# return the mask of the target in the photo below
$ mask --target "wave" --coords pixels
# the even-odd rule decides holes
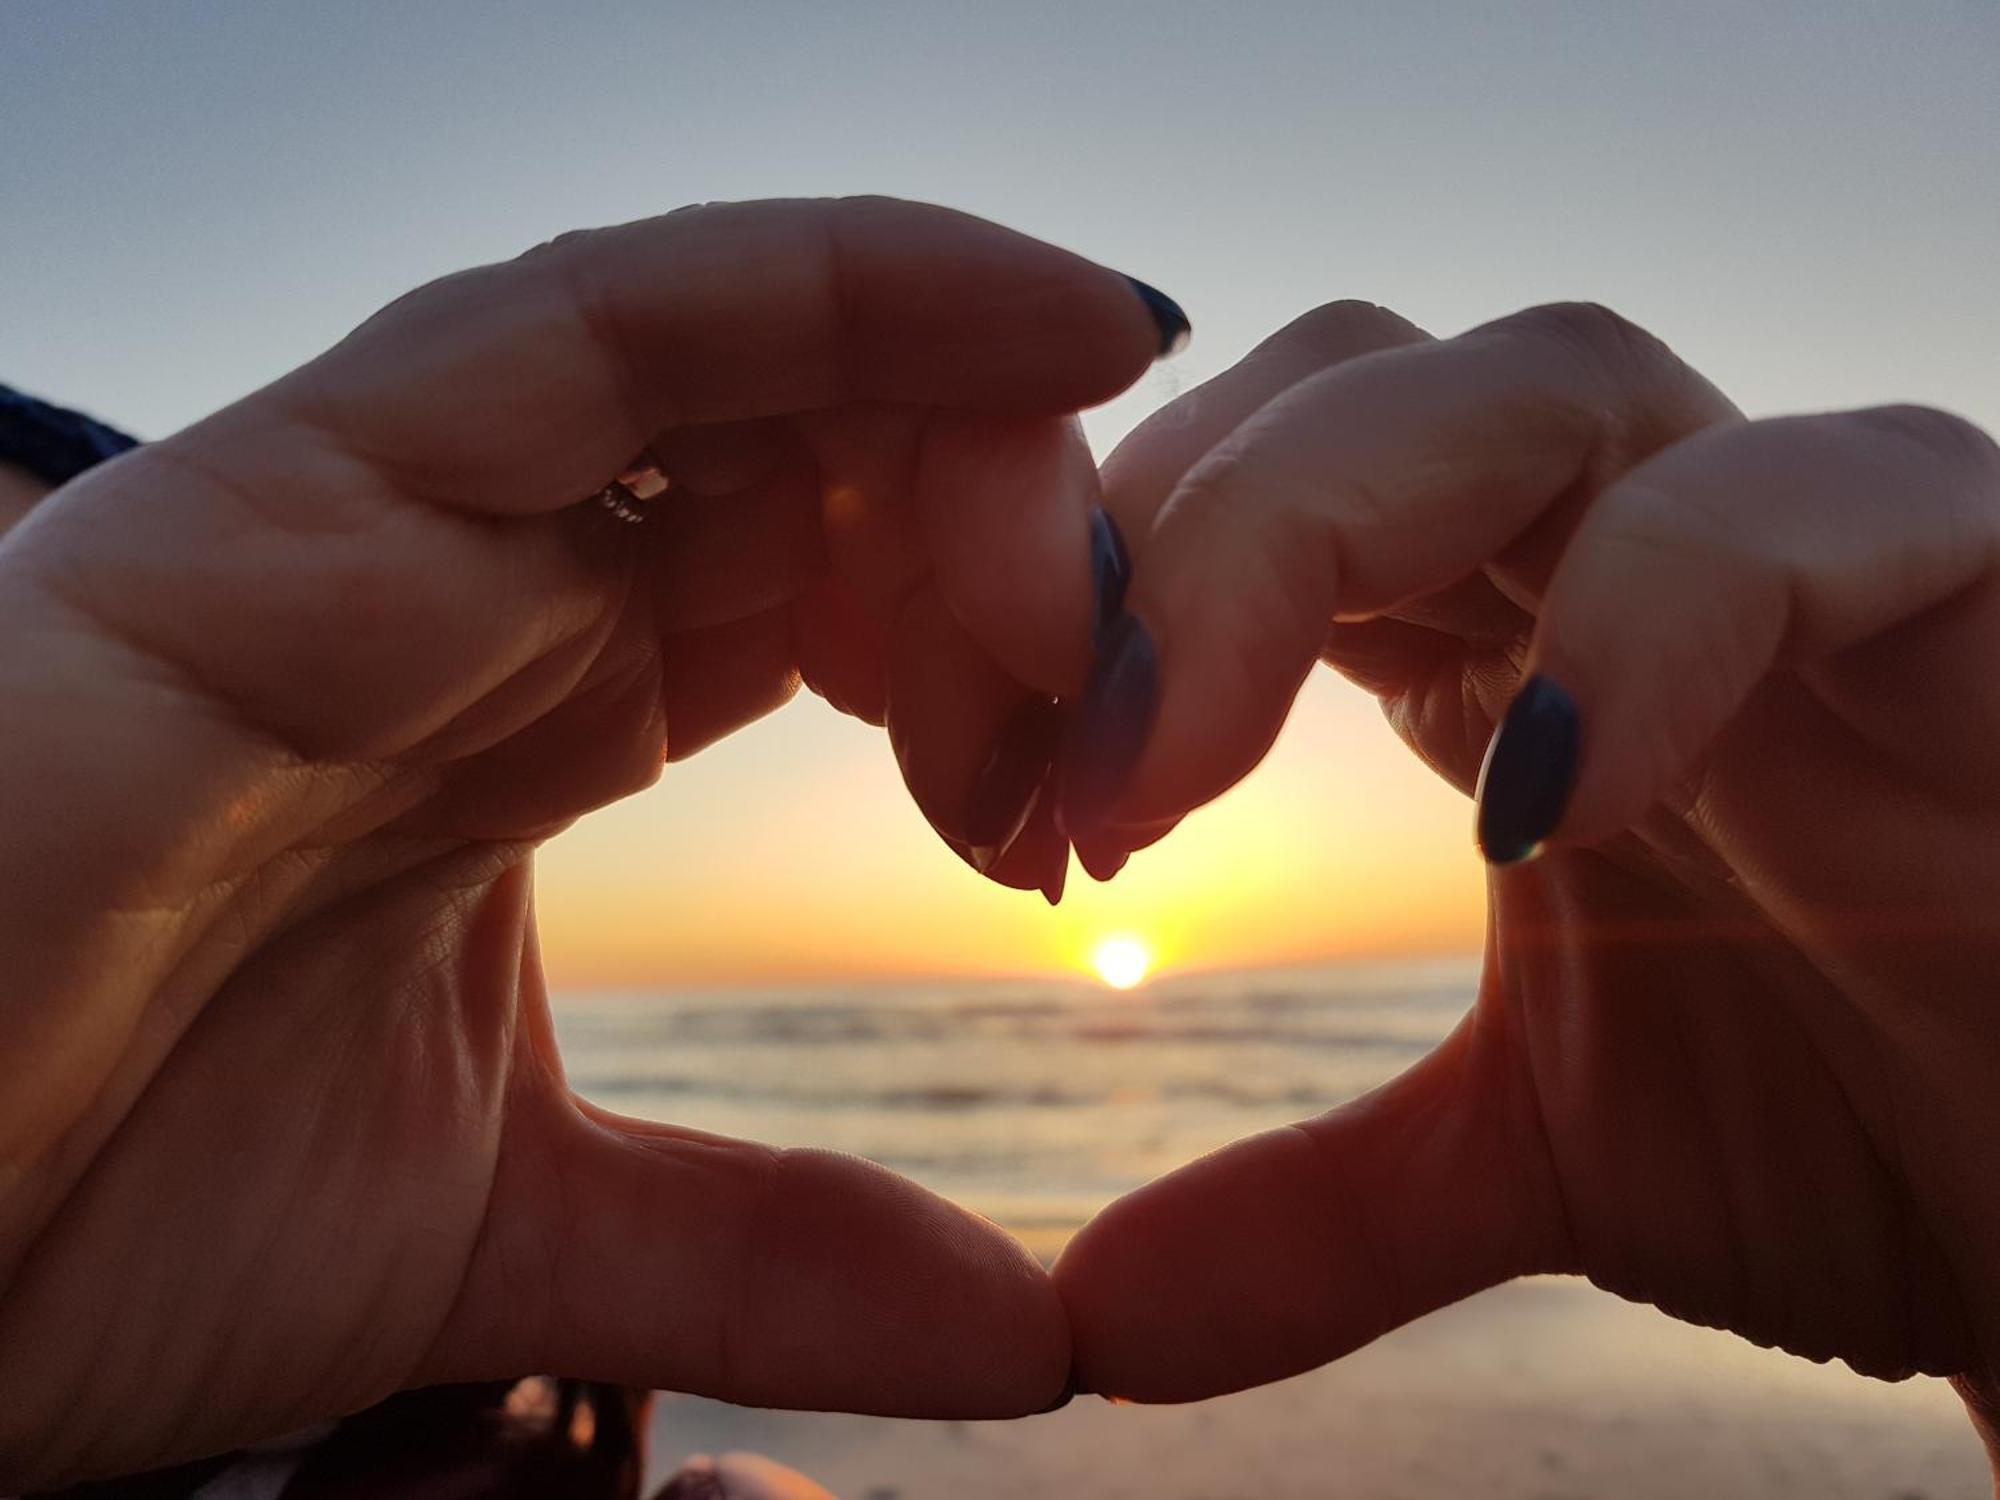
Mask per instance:
[[[1225,1078],[1167,1080],[1148,1092],[1126,1085],[1089,1089],[1044,1085],[1026,1087],[954,1083],[877,1087],[817,1087],[739,1079],[662,1074],[593,1072],[572,1075],[571,1082],[582,1094],[609,1102],[641,1098],[711,1100],[796,1111],[841,1110],[941,1113],[961,1113],[984,1109],[1031,1110],[1083,1109],[1150,1098],[1162,1102],[1208,1102],[1247,1107],[1284,1106],[1306,1110],[1330,1108],[1352,1097],[1352,1091],[1293,1084],[1274,1086]],[[1410,1046],[1413,1055],[1426,1049]]]

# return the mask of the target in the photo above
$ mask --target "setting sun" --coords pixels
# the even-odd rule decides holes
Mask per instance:
[[[1092,963],[1100,978],[1111,987],[1122,990],[1133,988],[1144,979],[1152,964],[1152,955],[1144,943],[1136,937],[1121,934],[1107,937],[1099,941],[1092,951]]]

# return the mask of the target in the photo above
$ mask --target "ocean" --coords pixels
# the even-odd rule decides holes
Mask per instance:
[[[827,1146],[876,1160],[1005,1225],[1040,1250],[1058,1243],[1108,1201],[1175,1166],[1239,1137],[1329,1109],[1395,1074],[1442,1038],[1472,1001],[1477,961],[1450,959],[1163,977],[1134,991],[1114,991],[1094,982],[1034,979],[833,984],[806,989],[604,993],[560,997],[554,1011],[570,1083],[592,1101],[621,1112],[775,1144]]]

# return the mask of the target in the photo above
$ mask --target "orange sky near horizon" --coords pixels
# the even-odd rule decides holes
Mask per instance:
[[[1099,886],[1074,865],[1061,907],[981,881],[938,841],[904,793],[885,737],[804,695],[776,716],[666,773],[658,787],[582,822],[543,851],[537,890],[545,959],[555,989],[779,983],[880,976],[1090,973],[1090,949],[1108,933],[1131,932],[1152,950],[1156,973],[1346,958],[1475,952],[1482,932],[1484,875],[1470,836],[1471,805],[1404,750],[1365,695],[1324,671],[1316,676],[1273,754],[1249,779]],[[819,764],[810,783],[748,783],[734,760],[795,751],[809,742]]]

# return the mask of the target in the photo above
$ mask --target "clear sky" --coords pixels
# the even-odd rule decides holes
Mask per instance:
[[[1192,349],[1088,421],[1101,452],[1148,410],[1315,302],[1351,295],[1386,302],[1440,333],[1556,297],[1601,299],[1655,329],[1758,414],[1911,398],[2000,423],[2000,5],[1991,0],[1760,0],[1756,3],[1344,4],[833,3],[567,4],[13,0],[0,6],[0,376],[159,435],[310,356],[388,298],[437,273],[514,253],[559,231],[709,199],[870,191],[938,200],[1016,225],[1152,280],[1185,302],[1198,330]],[[1104,931],[1138,931],[1171,963],[1198,966],[1474,946],[1482,905],[1466,805],[1403,755],[1365,698],[1329,678],[1316,683],[1267,766],[1104,889],[1075,873],[1063,909],[985,887],[938,844],[904,798],[882,737],[806,699],[564,836],[544,855],[541,905],[557,985],[1067,967]]]

